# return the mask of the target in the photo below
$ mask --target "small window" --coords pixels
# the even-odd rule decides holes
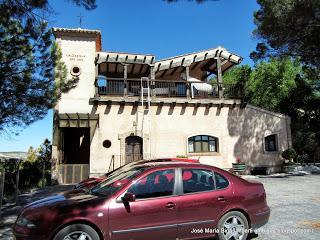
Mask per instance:
[[[191,193],[207,191],[214,190],[214,185],[213,172],[208,170],[198,169],[183,169],[182,172],[183,188],[183,192],[186,193]]]
[[[214,174],[215,176],[216,188],[217,190],[227,188],[229,184],[228,180],[223,176],[220,174],[215,172]]]
[[[218,138],[212,136],[204,135],[196,135],[198,136],[189,137],[188,140],[188,149],[189,153],[211,152],[218,152]]]
[[[268,152],[273,152],[278,151],[277,144],[277,135],[275,134],[267,136],[266,136],[264,140],[265,140],[265,151]]]
[[[175,176],[174,175],[174,171],[175,170],[172,169],[168,170],[163,170],[154,172],[150,174],[131,186],[128,190],[128,192],[135,194],[136,199],[142,199],[160,197],[169,196],[173,195],[174,183]]]

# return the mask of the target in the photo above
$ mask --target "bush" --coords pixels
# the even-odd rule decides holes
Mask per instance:
[[[182,155],[178,155],[175,157],[180,158],[188,158],[188,156]]]
[[[292,148],[290,148],[288,149],[284,151],[283,151],[281,155],[284,159],[289,160],[291,161],[297,157],[296,151]]]
[[[309,162],[309,158],[308,154],[302,154],[297,156],[297,161],[300,163],[308,163]]]

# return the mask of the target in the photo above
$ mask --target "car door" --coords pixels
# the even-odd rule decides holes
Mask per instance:
[[[178,234],[178,239],[195,239],[205,237],[214,236],[219,216],[226,207],[233,194],[231,188],[228,188],[228,181],[222,176],[226,183],[221,187],[217,188],[215,181],[216,176],[214,174],[211,169],[191,168],[181,168],[180,179],[183,182],[180,184],[182,193],[177,202]]]
[[[133,183],[124,193],[129,192],[135,194],[136,200],[127,204],[124,203],[118,199],[111,202],[109,208],[109,222],[111,238],[112,240],[137,239],[141,240],[170,239],[176,239],[177,235],[177,226],[176,222],[177,218],[176,207],[176,201],[178,197],[175,193],[176,179],[176,169],[172,168],[157,170],[149,173]]]

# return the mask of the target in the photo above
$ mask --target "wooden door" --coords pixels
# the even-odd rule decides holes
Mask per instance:
[[[141,137],[135,136],[130,136],[126,138],[126,163],[133,162],[131,161],[141,160],[143,157],[143,140]]]

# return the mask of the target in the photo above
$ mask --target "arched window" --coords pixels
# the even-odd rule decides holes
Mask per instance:
[[[218,138],[212,136],[206,135],[196,135],[198,136],[193,136],[188,138],[188,149],[189,153],[193,153],[210,152],[218,152]]]

